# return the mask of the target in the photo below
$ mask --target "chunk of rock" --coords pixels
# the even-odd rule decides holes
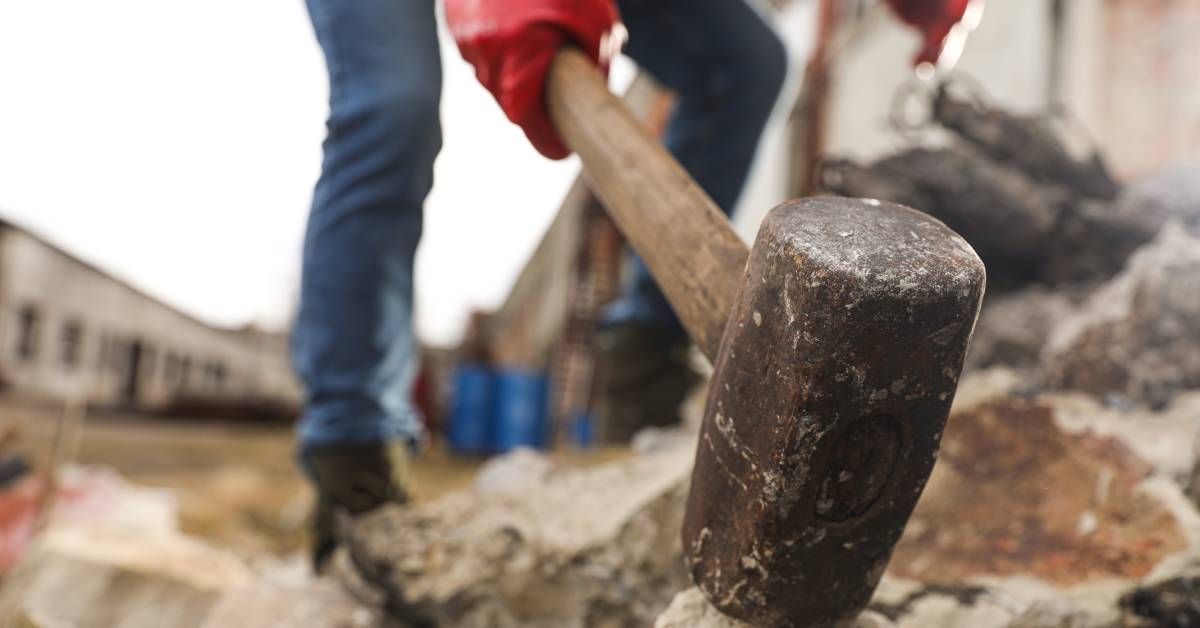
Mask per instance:
[[[282,584],[261,579],[228,591],[216,603],[201,628],[371,628],[401,628],[400,624],[390,623],[375,610],[361,604],[336,582],[326,579],[298,583]]]
[[[1002,108],[990,106],[979,98],[960,95],[955,82],[942,82],[933,100],[933,119],[967,142],[974,145],[1000,163],[1042,183],[1061,186],[1082,197],[1111,200],[1117,196],[1121,188],[1109,171],[1102,156],[1096,152],[1084,159],[1075,157],[1058,133],[1051,117],[1046,115],[1023,116],[1011,113]]]
[[[1069,291],[1036,286],[1016,292],[987,297],[981,311],[966,361],[966,368],[972,370],[1000,366],[1019,369],[1032,369],[1036,367],[1053,327],[1075,310],[1076,300]]]
[[[1046,383],[1053,389],[1079,390],[1101,398],[1122,398],[1156,407],[1165,406],[1179,391],[1200,387],[1200,239],[1175,224],[1168,224],[1154,241],[1137,252],[1119,275],[1104,285],[1089,297],[1078,313],[1061,322],[1052,332],[1044,359]]]
[[[1130,585],[1124,580],[1108,580],[1061,588],[1027,577],[980,579],[956,585],[933,585],[886,577],[871,605],[873,611],[893,622],[897,628],[1031,628],[1113,628],[1127,625],[1121,623],[1122,613],[1116,602]]]
[[[695,442],[589,469],[563,469],[550,473],[519,496],[506,491],[493,492],[467,491],[425,505],[386,509],[350,524],[348,550],[335,561],[342,578],[355,591],[372,590],[392,615],[409,621],[468,627],[649,625],[688,582],[683,565],[679,534]]]
[[[486,463],[477,473],[474,484],[477,491],[483,494],[501,494],[513,496],[528,495],[537,490],[546,480],[552,471],[553,466],[548,457],[543,454],[528,448],[520,448],[508,454],[495,458]]]
[[[163,626],[200,627],[225,592],[250,582],[253,574],[236,557],[181,535],[142,535],[95,528],[51,528],[30,550],[18,567],[6,577],[0,596],[0,625],[48,628],[158,628]]]
[[[938,463],[890,564],[889,574],[928,584],[956,586],[977,577],[1032,576],[1056,585],[1072,585],[1106,578],[1137,579],[1148,575],[1164,558],[1189,546],[1189,537],[1174,508],[1154,492],[1165,490],[1172,493],[1175,504],[1183,503],[1182,491],[1172,480],[1153,475],[1156,469],[1114,435],[1098,435],[1090,430],[1068,431],[1059,424],[1055,398],[1026,401],[1009,397],[956,413],[946,427]]]
[[[1179,221],[1193,233],[1200,234],[1200,164],[1180,164],[1165,169],[1127,187],[1117,202],[1118,211],[1125,215],[1143,220],[1150,224],[1161,225],[1171,220]]]
[[[1154,622],[1155,626],[1186,627],[1200,625],[1200,579],[1193,577],[1178,577],[1133,590],[1121,598],[1121,606],[1132,614]]]
[[[1036,278],[1055,237],[1054,231],[1065,196],[1061,191],[1038,185],[1023,174],[996,163],[970,145],[960,143],[937,149],[913,148],[866,166],[843,160],[832,160],[825,164],[822,178],[824,186],[836,194],[880,199],[909,205],[937,218],[967,239],[987,266],[989,289],[1007,290],[1025,285]]]
[[[654,628],[753,628],[751,625],[725,616],[712,606],[697,587],[691,587],[676,595],[667,610],[662,613],[654,623]],[[852,623],[843,628],[891,628],[895,625],[886,617],[873,611],[866,611]]]

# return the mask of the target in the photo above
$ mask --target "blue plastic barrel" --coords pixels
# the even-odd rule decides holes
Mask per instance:
[[[514,370],[501,370],[495,376],[493,392],[494,396],[494,437],[492,444],[495,451],[503,453],[522,446],[542,449],[546,448],[548,427],[547,415],[549,378],[541,372]]]
[[[570,441],[577,447],[586,449],[591,447],[594,443],[594,432],[592,415],[585,411],[571,419],[569,423],[568,430]]]
[[[464,363],[457,366],[454,378],[454,387],[447,431],[447,441],[453,451],[464,454],[479,455],[488,453],[491,448],[493,415],[493,373],[489,368],[475,364]]]

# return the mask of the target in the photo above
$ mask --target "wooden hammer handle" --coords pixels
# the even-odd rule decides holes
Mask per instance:
[[[556,55],[547,80],[547,102],[550,116],[565,143],[582,157],[586,179],[628,241],[642,257],[693,340],[710,360],[714,362],[750,251],[735,233],[729,220],[703,190],[610,91],[592,62],[577,49],[565,48]]]

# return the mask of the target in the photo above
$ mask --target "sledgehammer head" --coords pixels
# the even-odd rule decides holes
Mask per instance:
[[[758,626],[822,626],[852,617],[867,604],[932,470],[984,289],[984,264],[962,238],[935,219],[907,207],[870,200],[815,198],[785,203],[772,211],[761,227],[716,361],[688,500],[683,540],[693,578],[712,603],[725,613]]]

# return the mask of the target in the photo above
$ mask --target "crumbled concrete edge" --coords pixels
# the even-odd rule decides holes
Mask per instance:
[[[677,594],[666,611],[661,614],[654,623],[654,628],[755,628],[750,624],[739,621],[723,614],[712,605],[698,588],[693,586]],[[892,628],[896,625],[885,616],[872,610],[866,610],[857,619],[835,628]]]

